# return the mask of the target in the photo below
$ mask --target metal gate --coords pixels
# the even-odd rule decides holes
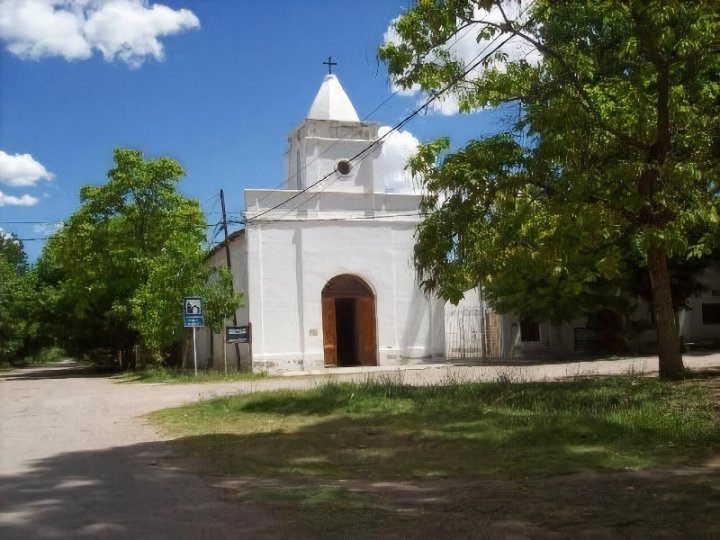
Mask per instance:
[[[486,311],[480,306],[459,306],[447,305],[445,313],[446,349],[445,354],[448,359],[484,359],[487,354],[484,319]]]

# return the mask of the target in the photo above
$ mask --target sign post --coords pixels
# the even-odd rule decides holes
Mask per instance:
[[[192,327],[193,343],[193,350],[194,372],[194,376],[197,377],[197,357],[196,336],[196,327],[194,326]]]
[[[227,343],[249,343],[249,326],[226,326],[226,337]]]
[[[197,358],[196,335],[196,329],[199,327],[204,327],[203,300],[201,297],[185,297],[183,300],[183,312],[184,328],[192,328],[193,336],[193,349],[194,371],[195,376],[197,376]]]
[[[248,347],[250,358],[252,358],[252,327],[250,322],[247,326],[227,326],[225,330],[225,339],[226,343],[244,343],[248,344]],[[238,369],[240,369],[240,358],[238,358]]]
[[[226,375],[227,373],[227,337],[225,333],[223,336],[223,357],[224,371]]]

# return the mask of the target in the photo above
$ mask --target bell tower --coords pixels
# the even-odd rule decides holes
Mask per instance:
[[[367,150],[378,138],[379,125],[375,123],[361,122],[350,100],[335,75],[330,72],[324,79],[303,123],[288,136],[287,174],[286,189],[297,190],[356,193],[376,193],[385,191],[384,181],[378,161],[381,151],[381,143]],[[330,71],[334,64],[328,59]]]

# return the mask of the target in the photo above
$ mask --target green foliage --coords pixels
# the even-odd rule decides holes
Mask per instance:
[[[406,88],[416,85],[431,93],[449,86],[459,97],[461,112],[516,100],[522,112],[513,134],[531,139],[531,149],[523,149],[507,137],[470,143],[466,149],[444,158],[431,148],[424,150],[414,168],[425,175],[427,221],[420,229],[417,265],[426,286],[455,301],[461,287],[483,281],[492,300],[501,308],[517,312],[539,311],[554,320],[574,315],[573,296],[581,306],[607,282],[626,273],[629,258],[646,265],[654,283],[653,298],[658,325],[661,371],[678,375],[681,371],[667,271],[667,259],[685,260],[711,251],[717,238],[719,173],[717,142],[720,131],[720,56],[717,51],[720,20],[714,2],[657,1],[593,2],[539,0],[531,3],[523,20],[510,20],[502,8],[512,2],[495,1],[500,17],[485,17],[472,0],[421,1],[394,24],[400,43],[387,43],[378,51],[396,82]],[[543,60],[534,66],[523,59],[512,61],[490,46],[481,75],[468,79],[448,45],[448,38],[468,27],[481,38],[520,39],[540,52]]]
[[[215,333],[223,333],[225,322],[233,316],[237,309],[243,305],[243,293],[234,293],[232,273],[226,267],[221,267],[212,269],[203,294],[205,301],[205,321],[207,326]]]
[[[39,346],[39,328],[32,315],[38,300],[36,272],[27,265],[25,253],[21,242],[14,236],[0,231],[0,364],[15,364],[20,363]]]
[[[207,286],[208,272],[202,247],[206,224],[197,202],[177,193],[177,185],[184,173],[178,162],[168,158],[146,160],[139,150],[116,149],[114,153],[114,166],[108,173],[108,182],[98,186],[84,186],[81,191],[82,206],[47,243],[38,267],[47,284],[47,294],[58,322],[54,324],[54,331],[61,336],[69,349],[77,353],[97,348],[129,352],[138,344],[151,354],[142,354],[142,358],[163,359],[166,348],[182,338],[181,297],[201,294]]]
[[[25,358],[25,361],[30,364],[41,364],[56,363],[64,360],[67,356],[65,352],[62,348],[55,346],[50,346],[48,347],[43,347],[30,356]]]
[[[566,178],[537,159],[536,151],[524,148],[507,134],[471,142],[464,148],[446,157],[440,167],[436,166],[438,152],[446,143],[438,142],[425,145],[411,163],[412,172],[423,176],[427,191],[421,206],[428,216],[418,229],[415,258],[425,288],[457,303],[464,291],[480,283],[485,284],[488,301],[501,311],[511,311],[548,318],[555,323],[571,320],[579,314],[598,305],[618,287],[613,280],[619,276],[622,264],[616,229],[602,221],[605,216],[596,216],[587,204],[572,200]]]

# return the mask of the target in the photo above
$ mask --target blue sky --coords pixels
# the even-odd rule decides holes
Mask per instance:
[[[393,93],[384,65],[376,61],[376,52],[391,21],[407,7],[407,0],[314,1],[161,0],[0,0],[0,174],[0,228],[20,236],[31,259],[37,258],[47,235],[78,208],[80,186],[105,182],[114,147],[140,148],[147,157],[169,156],[180,161],[188,174],[179,187],[184,194],[199,200],[210,224],[219,221],[219,189],[224,189],[230,218],[238,219],[243,208],[243,189],[279,187],[284,177],[283,157],[287,133],[302,121],[328,69],[322,63],[330,54],[338,64],[334,70],[362,119]],[[406,127],[421,142],[449,134],[456,144],[507,126],[509,113],[486,111],[470,115],[423,114]],[[418,97],[397,94],[367,119],[392,126],[417,107]],[[109,5],[117,10],[94,17],[99,10]]]

